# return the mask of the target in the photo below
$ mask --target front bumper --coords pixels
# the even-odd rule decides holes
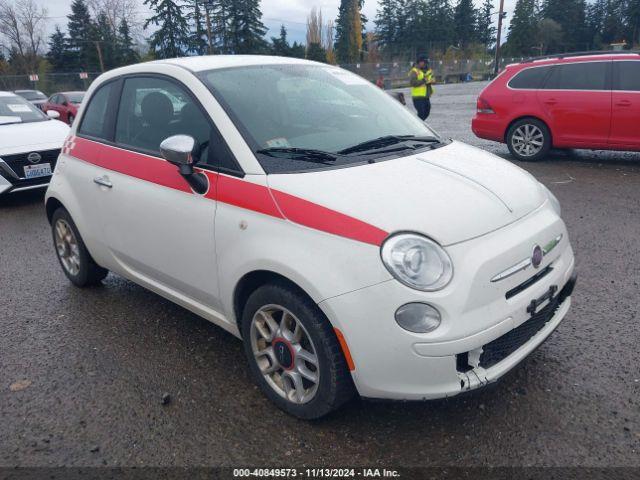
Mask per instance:
[[[59,149],[37,150],[32,151],[41,154],[41,160],[35,164],[28,161],[26,156],[32,152],[7,155],[0,156],[0,195],[7,193],[11,193],[47,187],[53,175],[33,178],[25,178],[24,166],[35,165],[39,163],[46,163],[50,164],[52,173],[55,168],[60,149]]]
[[[573,284],[574,258],[564,223],[546,206],[521,221],[485,236],[447,248],[456,269],[452,283],[440,292],[427,293],[415,291],[392,280],[325,300],[319,304],[329,319],[343,334],[355,366],[352,375],[359,394],[370,399],[420,400],[448,397],[494,382],[532,352],[555,330],[567,313],[571,304],[570,293]],[[408,302],[426,302],[438,308],[442,315],[442,325],[429,334],[415,334],[402,329],[393,319],[396,309]],[[545,298],[538,306],[537,311],[544,309],[550,302],[545,295],[553,288],[555,304],[550,314],[527,338],[493,362],[484,361],[484,349],[493,351],[495,360],[495,342],[522,327],[533,316],[527,310],[533,300]],[[563,240],[545,259],[539,270],[527,270],[497,283],[489,282],[494,274],[522,259],[523,252],[530,253],[533,245],[542,243],[563,234]],[[505,295],[546,267],[550,272],[514,296]]]

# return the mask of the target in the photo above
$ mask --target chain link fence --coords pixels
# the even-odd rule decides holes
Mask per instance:
[[[64,91],[86,90],[95,78],[101,74],[98,72],[88,72],[86,73],[54,73],[38,74],[37,76],[29,75],[0,75],[0,90],[6,91],[10,91],[26,89],[33,89],[42,91],[47,95],[57,92]]]
[[[437,83],[453,83],[469,81],[487,80],[493,78],[494,72],[494,60],[490,58],[478,59],[440,60],[432,60],[430,65],[434,73]],[[381,76],[387,89],[405,87],[409,84],[408,74],[414,62],[403,61],[405,62],[373,63],[343,64],[339,66],[357,74],[375,83]],[[522,61],[526,58],[502,58],[501,66]]]
[[[0,75],[0,90],[9,91],[24,89],[34,89],[42,91],[47,95],[61,91],[86,90],[95,78],[100,75],[100,71],[86,73],[52,73],[38,74],[37,78],[30,75]],[[475,80],[486,80],[492,78],[494,69],[494,61],[491,57],[480,59],[434,60],[430,63],[438,83],[451,83]],[[412,65],[410,61],[396,61],[398,62],[374,63],[343,64],[339,65],[375,83],[380,76],[383,80],[386,89],[393,88],[406,87],[408,83],[408,73]],[[503,58],[500,66],[521,61],[525,58]]]

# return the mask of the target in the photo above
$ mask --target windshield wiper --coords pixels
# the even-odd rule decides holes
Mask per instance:
[[[429,136],[399,135],[390,135],[363,142],[339,151],[339,154],[343,154],[359,153],[378,150],[379,149],[398,144],[408,142],[433,143],[439,143],[440,141],[437,137]],[[415,147],[407,146],[407,148],[415,149]]]
[[[331,163],[336,161],[340,155],[320,150],[291,147],[272,147],[274,148],[261,149],[255,152],[273,157],[283,157],[297,160],[308,161],[316,163]]]

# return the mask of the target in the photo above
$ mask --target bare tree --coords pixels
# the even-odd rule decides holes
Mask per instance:
[[[38,5],[34,0],[17,0],[13,2],[9,0],[0,0],[0,35],[4,48],[10,51],[17,71],[24,73],[37,71],[39,61],[38,56],[42,53],[42,49],[45,43],[44,32],[47,14],[47,9]]]
[[[331,64],[335,64],[336,60],[334,48],[334,20],[329,20],[325,27],[324,44],[323,46],[327,53],[327,62]]]
[[[307,19],[307,32],[306,36],[307,48],[313,43],[317,44],[322,47],[323,43],[323,28],[322,12],[314,7],[313,7]]]
[[[86,2],[90,9],[95,19],[101,12],[105,14],[109,24],[115,33],[123,19],[126,19],[134,37],[137,39],[142,36],[142,25],[139,19],[138,14],[139,2],[136,0],[87,0]]]

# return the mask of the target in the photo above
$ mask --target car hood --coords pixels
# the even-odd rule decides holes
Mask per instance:
[[[449,245],[477,237],[505,226],[528,214],[544,203],[546,196],[541,185],[532,175],[497,156],[458,142],[453,142],[446,146],[406,157],[360,166],[297,174],[268,175],[269,188],[290,194],[367,223],[387,232],[414,231],[429,236],[443,245]],[[288,205],[278,201],[279,195],[274,195],[284,216],[295,216],[296,212],[288,212]]]
[[[7,155],[15,153],[21,153],[27,150],[31,151],[49,149],[61,148],[69,132],[69,126],[62,122],[57,120],[47,120],[40,122],[34,122],[0,125],[0,155]]]

